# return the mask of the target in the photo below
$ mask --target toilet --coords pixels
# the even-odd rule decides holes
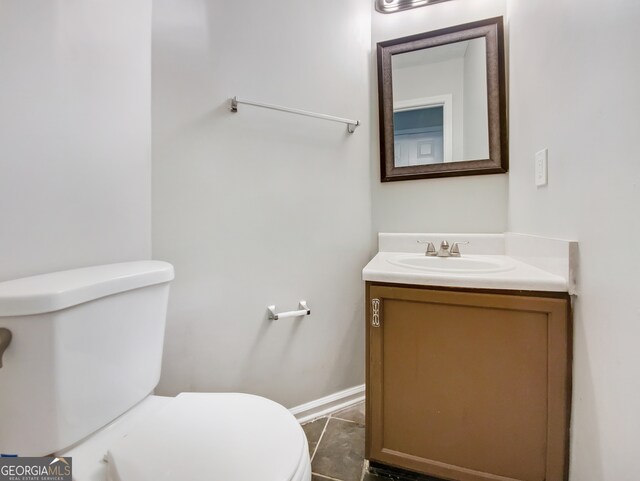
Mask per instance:
[[[139,261],[84,268],[36,276],[0,283],[0,328],[10,332],[10,343],[3,354],[0,372],[0,453],[6,455],[72,457],[74,481],[253,481],[310,481],[311,472],[307,441],[301,426],[290,412],[282,406],[263,397],[238,393],[183,393],[173,398],[151,394],[159,382],[169,286],[174,277],[173,266],[162,261]]]

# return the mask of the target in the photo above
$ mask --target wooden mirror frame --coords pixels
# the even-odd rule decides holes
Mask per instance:
[[[508,171],[508,143],[506,99],[503,20],[501,16],[479,21],[377,43],[377,53],[380,141],[381,182],[441,177],[503,173]],[[398,54],[474,39],[486,38],[488,127],[489,141],[489,159],[449,162],[433,164],[399,167],[395,166],[394,153],[393,97],[392,80],[392,56]]]

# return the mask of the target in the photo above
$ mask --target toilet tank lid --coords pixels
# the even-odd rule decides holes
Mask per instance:
[[[174,277],[174,270],[171,264],[161,261],[135,261],[82,268],[34,276],[0,283],[0,317],[31,315],[52,312],[110,295],[143,287],[171,281]]]

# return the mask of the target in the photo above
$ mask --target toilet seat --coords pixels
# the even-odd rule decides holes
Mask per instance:
[[[238,481],[261,479],[267,481],[301,481],[310,479],[310,465],[306,438],[301,427],[294,417],[283,406],[264,398],[252,395],[233,393],[182,393],[142,421],[136,424],[127,435],[113,442],[107,453],[107,480],[112,481],[173,481],[177,479],[193,481],[215,480]]]

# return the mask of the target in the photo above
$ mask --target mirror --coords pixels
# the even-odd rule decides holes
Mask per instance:
[[[504,79],[503,18],[499,17],[445,29],[378,43],[378,69],[381,149],[381,181],[391,181],[435,177],[486,174],[507,172],[508,164],[505,81]]]

